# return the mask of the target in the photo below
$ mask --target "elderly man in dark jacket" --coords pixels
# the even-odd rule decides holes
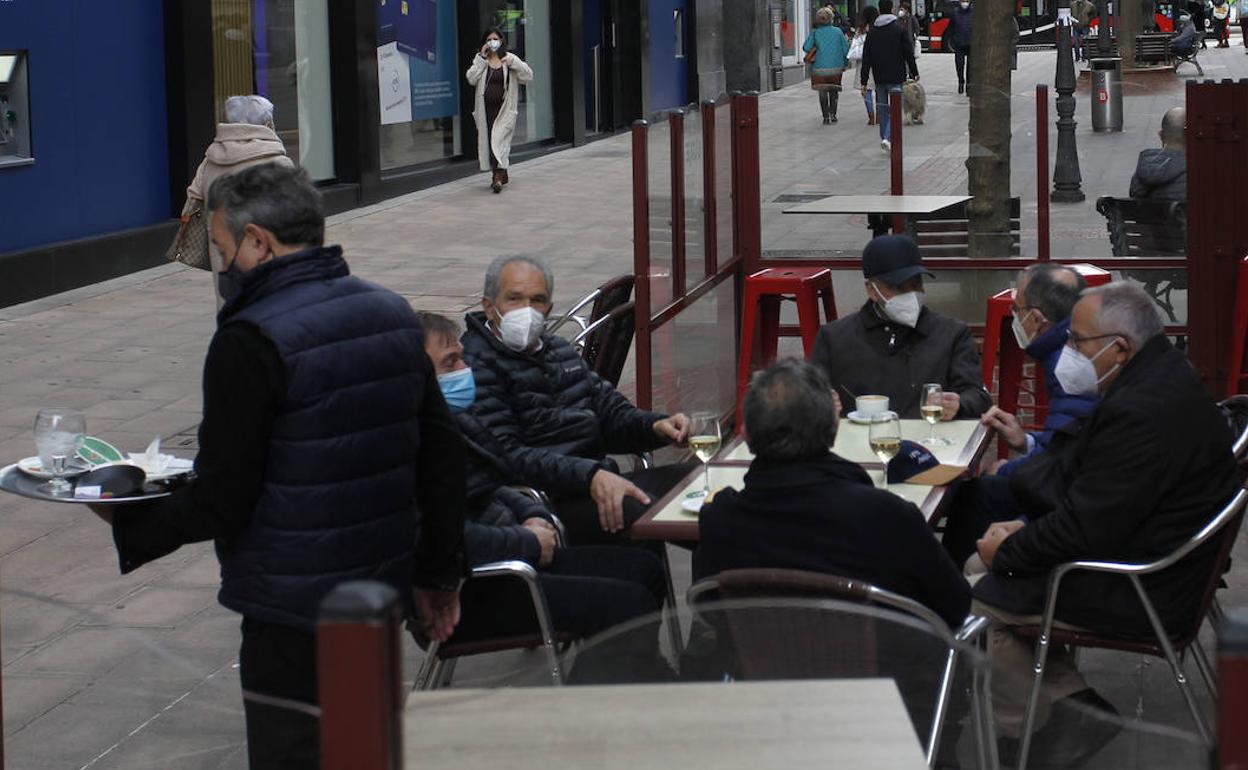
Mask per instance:
[[[1078,560],[1149,561],[1174,551],[1198,531],[1235,493],[1236,479],[1228,425],[1184,354],[1168,342],[1152,299],[1136,285],[1117,283],[1087,291],[1074,310],[1068,344],[1056,373],[1068,393],[1101,394],[1101,402],[1075,436],[1059,430],[1046,454],[1053,458],[1045,481],[1021,502],[1032,520],[993,524],[977,546],[989,573],[974,586],[975,610],[997,621],[992,637],[994,705],[1001,730],[1008,738],[1019,735],[1032,663],[1032,642],[1012,635],[1009,626],[1038,622],[1049,572],[1058,565]],[[1053,703],[1053,718],[1036,743],[1052,766],[1076,766],[1107,742],[1116,728],[1090,714],[1114,709],[1087,686],[1069,657],[1055,649],[1049,654],[1038,724],[1043,724]],[[1116,635],[1148,635],[1150,628],[1143,608],[1125,577],[1077,571],[1064,580],[1056,617],[1061,623]],[[1217,543],[1211,542],[1166,571],[1141,578],[1166,628],[1173,634],[1189,627],[1199,610],[1198,598],[1210,578]]]
[[[912,79],[918,80],[919,76],[912,39],[907,26],[893,14],[893,0],[880,0],[878,16],[864,43],[860,71],[860,91],[865,95],[872,76],[875,84],[876,114],[879,118],[881,148],[886,152],[891,149],[891,112],[889,108],[889,93],[901,93],[908,72]]]
[[[660,559],[645,550],[612,546],[560,547],[549,508],[509,486],[520,482],[505,460],[503,449],[493,434],[480,423],[475,414],[475,376],[464,360],[459,328],[453,321],[435,313],[421,312],[420,319],[425,336],[425,348],[434,364],[440,385],[467,445],[465,547],[471,566],[506,560],[523,560],[538,570],[554,629],[584,638],[631,619],[659,611],[666,592],[666,579]],[[530,600],[511,582],[468,582],[462,591],[463,617],[455,638],[459,640],[522,633],[531,628]]]
[[[477,416],[503,447],[505,459],[522,481],[550,493],[575,545],[618,540],[621,532],[641,516],[652,495],[662,495],[689,472],[690,466],[670,466],[623,475],[608,454],[635,453],[686,442],[689,420],[683,413],[670,416],[637,409],[610,384],[593,372],[567,340],[544,332],[545,320],[552,307],[553,274],[534,257],[501,256],[487,270],[482,302],[484,311],[467,314],[463,353],[477,380]]]
[[[1185,108],[1173,107],[1164,114],[1159,134],[1162,144],[1161,149],[1147,149],[1140,152],[1129,190],[1130,197],[1138,199],[1186,201]]]
[[[755,376],[744,402],[745,434],[754,457],[742,491],[723,489],[702,508],[699,517],[700,542],[693,561],[695,581],[729,569],[763,567],[802,569],[859,579],[910,597],[930,607],[955,629],[964,621],[970,604],[970,587],[934,538],[925,517],[913,504],[876,487],[863,467],[838,457],[828,449],[836,438],[837,418],[833,391],[818,368],[802,360],[784,359]]]
[[[249,765],[253,768],[318,767],[316,628],[318,604],[336,585],[349,580],[381,580],[408,597],[416,586],[416,602],[427,636],[445,640],[459,619],[458,584],[463,574],[464,446],[436,383],[414,312],[401,296],[351,275],[338,246],[323,247],[324,221],[320,196],[303,171],[267,163],[221,178],[210,187],[211,235],[226,265],[219,284],[225,300],[204,366],[204,401],[195,480],[163,499],[96,511],[110,522],[124,574],[189,543],[215,539],[221,567],[220,603],[243,615],[239,670],[246,716]]]
[[[961,565],[974,553],[976,541],[990,524],[1019,517],[1018,504],[1014,496],[1015,485],[1026,487],[1027,479],[1037,474],[1043,475],[1047,461],[1039,456],[1050,446],[1056,432],[1070,426],[1073,434],[1077,429],[1072,423],[1089,415],[1099,400],[1097,396],[1066,393],[1055,374],[1069,333],[1071,312],[1087,283],[1074,269],[1050,263],[1038,263],[1021,273],[1013,305],[1013,332],[1020,347],[1043,368],[1049,401],[1047,414],[1041,431],[1026,432],[1017,417],[994,406],[980,419],[997,433],[999,439],[1024,456],[996,464],[994,472],[962,484],[955,493],[942,541],[956,563]]]
[[[967,325],[924,307],[923,275],[931,275],[922,265],[917,245],[907,236],[891,235],[872,239],[863,252],[863,268],[869,301],[857,312],[825,325],[819,330],[811,360],[821,369],[850,405],[856,395],[888,395],[891,409],[904,418],[919,418],[924,383],[941,383],[945,397],[943,419],[980,416],[990,408],[992,399],[982,385],[980,360]]]

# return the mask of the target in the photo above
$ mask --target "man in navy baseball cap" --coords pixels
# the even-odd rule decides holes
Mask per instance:
[[[886,235],[871,240],[862,253],[867,303],[857,312],[825,325],[819,332],[811,361],[822,368],[846,404],[852,404],[855,397],[863,395],[882,395],[890,398],[890,408],[904,418],[918,418],[924,384],[933,383],[943,386],[943,419],[978,417],[991,407],[991,398],[981,383],[980,360],[969,330],[964,323],[925,308],[923,277],[933,275],[923,266],[919,248],[911,238],[903,235]]]

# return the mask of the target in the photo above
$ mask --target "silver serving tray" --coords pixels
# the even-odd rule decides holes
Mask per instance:
[[[73,497],[72,488],[70,494],[63,496],[51,495],[39,489],[47,484],[47,480],[39,479],[25,473],[14,463],[0,469],[0,490],[31,499],[57,503],[112,505],[157,499],[169,496],[171,492],[167,486],[152,482],[144,482],[143,494],[135,496],[92,499],[82,499]],[[69,479],[71,486],[76,483],[74,479]]]

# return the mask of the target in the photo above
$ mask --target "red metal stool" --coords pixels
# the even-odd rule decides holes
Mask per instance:
[[[1243,392],[1243,386],[1248,377],[1248,372],[1244,371],[1245,355],[1245,347],[1248,342],[1248,256],[1238,264],[1236,290],[1231,329],[1232,336],[1227,386],[1224,396],[1228,397]]]
[[[990,389],[993,378],[993,371],[997,370],[998,389],[997,404],[1003,411],[1016,415],[1022,385],[1025,353],[1018,345],[1011,330],[1014,289],[1007,289],[989,298],[988,302],[982,360],[984,382]],[[1035,368],[1032,375],[1030,391],[1033,397],[1035,419],[1033,429],[1043,424],[1047,411],[1047,393],[1042,370]],[[1082,275],[1089,287],[1108,284],[1112,279],[1109,272],[1089,264],[1074,264],[1069,266]],[[1009,447],[1000,441],[997,454],[1003,459],[1008,456]]]
[[[767,268],[750,275],[745,279],[737,396],[737,428],[742,427],[741,408],[750,377],[754,355],[755,325],[759,326],[759,341],[761,348],[760,364],[765,365],[776,359],[779,336],[795,336],[793,328],[782,328],[779,323],[780,300],[790,296],[796,299],[799,323],[797,333],[802,337],[806,358],[810,357],[820,324],[817,298],[822,301],[827,321],[837,319],[831,272],[828,268]]]

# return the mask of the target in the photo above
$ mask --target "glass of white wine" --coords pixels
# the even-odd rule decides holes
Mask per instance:
[[[41,462],[52,478],[43,490],[53,495],[67,495],[73,488],[63,477],[68,469],[68,464],[83,444],[86,432],[85,416],[76,410],[44,408],[39,410],[34,425],[34,437]]]
[[[922,398],[920,408],[921,416],[929,425],[929,436],[921,442],[931,447],[948,445],[948,441],[941,437],[936,437],[934,433],[935,425],[943,419],[944,410],[943,399],[943,387],[938,383],[928,383],[923,385]]]
[[[872,451],[884,465],[883,488],[887,489],[887,481],[888,463],[900,452],[901,436],[901,426],[900,421],[896,413],[890,411],[880,413],[872,417],[869,429],[869,443]]]
[[[708,461],[719,451],[722,440],[719,418],[714,412],[695,412],[690,416],[689,445],[704,466],[704,497],[709,496],[710,492]]]

